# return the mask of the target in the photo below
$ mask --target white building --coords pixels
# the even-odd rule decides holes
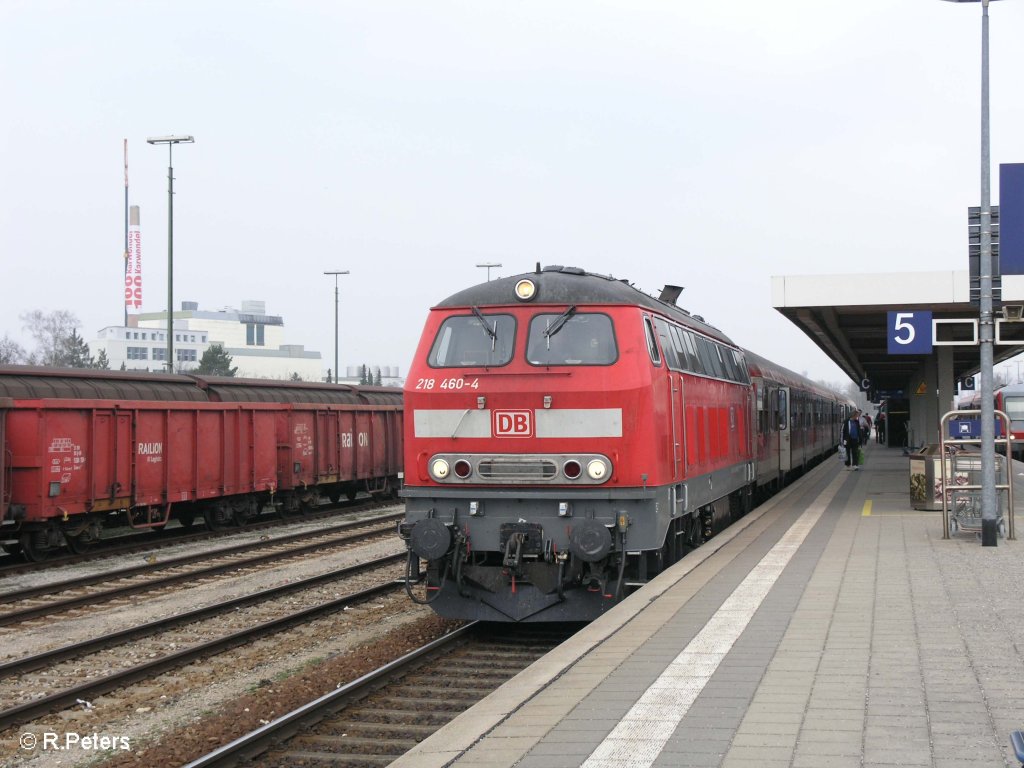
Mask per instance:
[[[201,311],[196,302],[182,302],[182,309],[173,313],[175,371],[187,371],[196,367],[204,352],[213,344],[221,344],[231,357],[238,377],[290,379],[295,373],[304,381],[317,381],[323,378],[322,360],[319,352],[305,350],[303,345],[284,344],[284,318],[266,314],[264,301],[243,301],[241,311],[226,307],[223,311]],[[110,326],[101,330],[89,348],[93,357],[105,349],[111,369],[119,369],[123,363],[128,370],[161,370],[165,366],[167,342],[167,319],[165,311],[129,316],[129,327]]]

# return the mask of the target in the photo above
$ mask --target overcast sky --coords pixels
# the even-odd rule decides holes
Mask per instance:
[[[921,0],[707,0],[594,2],[447,0],[404,2],[68,2],[0,0],[0,331],[31,347],[19,318],[25,311],[67,309],[79,317],[85,339],[123,320],[124,138],[128,139],[130,203],[141,206],[145,312],[166,308],[167,149],[146,144],[146,136],[193,134],[196,143],[175,150],[175,301],[196,300],[202,309],[239,308],[243,299],[265,300],[268,313],[284,316],[287,341],[322,352],[325,368],[334,365],[334,283],[324,270],[351,270],[341,281],[341,363],[408,366],[427,310],[443,297],[486,279],[477,262],[501,262],[500,276],[530,271],[537,261],[614,274],[655,295],[665,282],[686,286],[679,304],[705,317],[742,345],[813,378],[844,381],[840,369],[771,306],[770,276],[967,269],[966,211],[979,197],[980,5]],[[991,5],[993,203],[998,201],[998,162],[1024,162],[1023,1],[1010,0]]]

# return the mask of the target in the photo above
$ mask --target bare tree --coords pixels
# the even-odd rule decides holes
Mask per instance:
[[[37,348],[32,357],[34,361],[42,365],[57,366],[62,365],[68,351],[68,342],[76,333],[76,329],[79,322],[74,314],[65,310],[58,310],[46,313],[41,310],[33,310],[20,315],[23,327],[36,342]]]
[[[5,334],[0,340],[0,363],[5,364],[22,364],[28,362],[29,356],[23,347]]]

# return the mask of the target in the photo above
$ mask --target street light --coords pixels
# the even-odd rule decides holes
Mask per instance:
[[[155,137],[147,138],[147,143],[155,145],[167,144],[169,154],[168,179],[168,270],[167,289],[168,293],[167,302],[167,359],[166,363],[168,372],[173,372],[174,359],[173,354],[173,171],[172,152],[174,144],[194,143],[194,138],[189,135],[171,135],[173,136]]]
[[[979,287],[980,298],[979,319],[979,347],[981,422],[982,546],[997,546],[997,499],[996,495],[993,365],[994,358],[993,275],[990,180],[989,71],[989,24],[988,7],[991,0],[946,0],[950,2],[981,2],[982,9],[981,72],[981,181]],[[1013,482],[1007,457],[1008,482]]]
[[[490,282],[490,270],[493,268],[502,268],[502,263],[487,262],[475,265],[479,268],[487,268],[487,281]]]
[[[349,275],[349,270],[342,271],[325,271],[324,275],[331,275],[335,276],[335,321],[334,325],[335,329],[335,356],[334,383],[338,383],[339,377],[338,331],[339,327],[338,319],[339,305],[339,298],[338,277],[341,275]]]

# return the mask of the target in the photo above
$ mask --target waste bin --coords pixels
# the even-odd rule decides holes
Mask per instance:
[[[941,459],[941,447],[936,444],[929,444],[910,454],[909,475],[909,487],[911,504],[914,509],[923,510],[942,510],[942,469],[939,463]]]

